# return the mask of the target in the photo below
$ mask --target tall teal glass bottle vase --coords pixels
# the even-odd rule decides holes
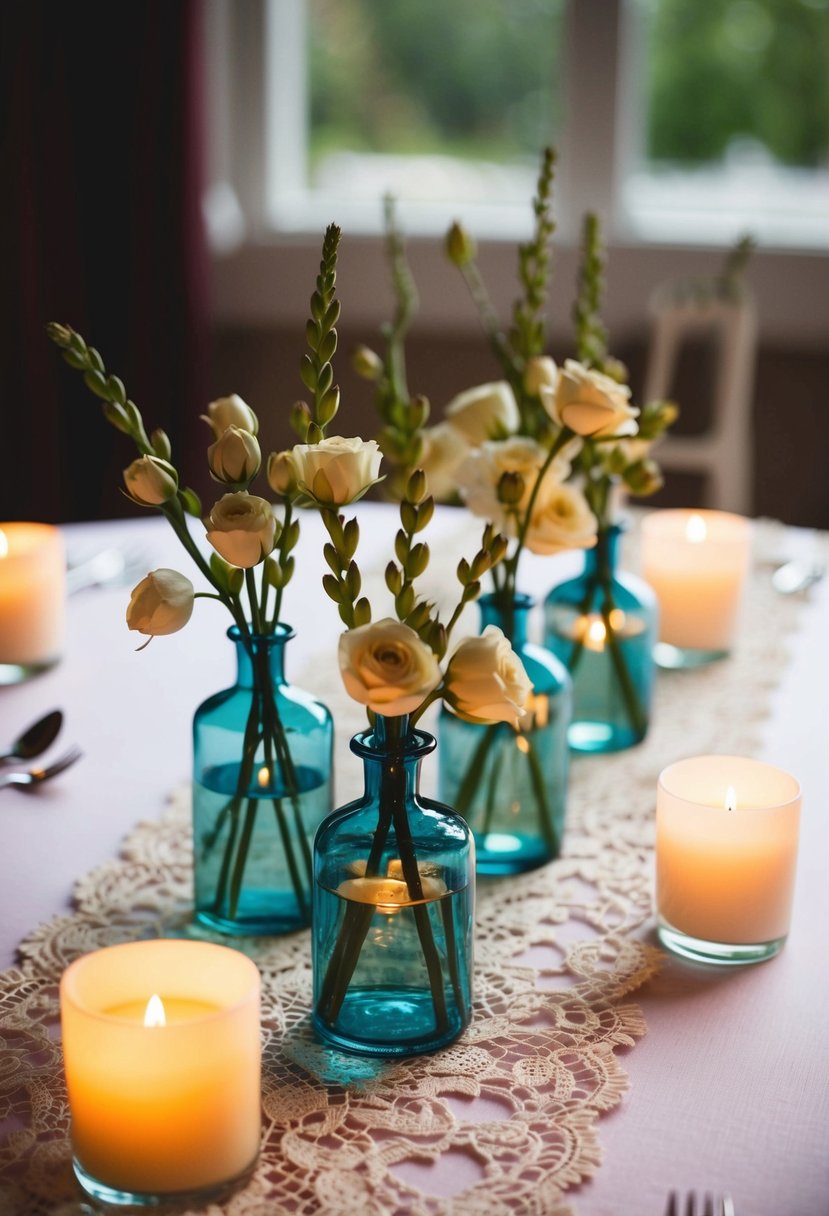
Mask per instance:
[[[545,645],[565,663],[573,679],[574,705],[568,741],[574,750],[584,752],[610,752],[634,746],[644,738],[648,728],[655,665],[652,652],[657,638],[658,604],[651,588],[640,578],[617,571],[621,528],[616,524],[599,530],[596,547],[586,551],[583,574],[553,588],[545,602]]]
[[[514,874],[535,868],[558,856],[564,827],[569,765],[567,734],[571,709],[571,680],[564,665],[547,650],[528,641],[527,628],[533,601],[528,595],[517,595],[506,608],[493,594],[480,599],[481,629],[492,623],[502,629],[522,661],[533,687],[527,714],[517,730],[507,723],[484,725],[466,722],[443,708],[439,726],[439,795],[461,813],[474,830],[478,873],[486,875]]]
[[[407,718],[377,718],[373,730],[356,735],[350,746],[364,763],[365,790],[360,798],[332,814],[319,829],[314,846],[314,903],[312,937],[313,985],[313,1025],[323,1040],[343,1050],[375,1056],[394,1057],[433,1051],[453,1041],[468,1024],[471,1014],[474,895],[474,841],[464,821],[450,808],[419,794],[420,761],[436,747],[432,735],[408,729]]]
[[[235,685],[208,698],[195,712],[193,727],[194,750],[193,801],[195,920],[219,932],[240,935],[282,934],[308,926],[311,918],[312,840],[318,825],[331,810],[332,722],[328,709],[307,693],[285,682],[284,650],[294,632],[280,623],[272,634],[243,637],[237,625],[227,631],[236,648],[238,672]]]

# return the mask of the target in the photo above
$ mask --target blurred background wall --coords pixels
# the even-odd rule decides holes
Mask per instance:
[[[149,423],[170,433],[177,462],[207,500],[216,491],[203,471],[207,430],[197,417],[210,399],[236,391],[248,400],[262,420],[263,450],[285,446],[294,439],[286,420],[292,402],[303,393],[297,368],[304,348],[304,323],[326,221],[340,222],[344,230],[338,283],[343,308],[336,375],[343,391],[343,433],[376,430],[369,385],[355,376],[348,363],[356,342],[377,346],[394,303],[381,238],[370,231],[347,187],[342,151],[325,160],[337,138],[355,137],[382,153],[384,141],[418,129],[421,114],[413,105],[375,101],[369,111],[372,31],[361,28],[358,68],[348,67],[356,30],[367,25],[357,0],[79,0],[73,7],[42,0],[9,0],[0,9],[1,162],[8,168],[0,230],[3,478],[0,479],[0,517],[64,521],[135,513],[136,508],[119,492],[121,470],[133,456],[130,444],[100,419],[98,405],[43,336],[50,318],[69,322],[99,348],[109,368],[125,381]],[[733,238],[712,226],[711,239],[649,238],[618,221],[622,182],[616,167],[637,118],[618,81],[626,41],[641,15],[627,0],[581,0],[578,6],[549,1],[561,47],[561,92],[530,100],[556,117],[557,195],[562,210],[549,305],[549,352],[561,360],[570,353],[579,214],[595,208],[606,220],[609,254],[605,316],[613,349],[629,365],[635,399],[643,388],[651,331],[648,307],[654,289],[667,280],[716,275]],[[821,203],[812,190],[810,209],[782,241],[760,236],[745,281],[756,299],[760,325],[752,400],[753,512],[809,526],[829,527],[829,191]],[[409,380],[412,391],[426,394],[437,417],[451,396],[498,373],[459,275],[442,254],[442,234],[473,194],[485,202],[496,175],[480,180],[462,176],[431,207],[430,235],[402,211],[421,308],[408,342]],[[527,235],[535,156],[548,130],[532,117],[530,101],[520,97],[513,107],[493,86],[483,90],[514,126],[491,140],[517,145],[517,129],[527,145],[521,156],[521,221],[498,238],[492,215],[465,220],[480,235],[480,261],[499,313],[507,321],[516,286],[516,233]],[[724,30],[770,81],[771,69],[758,57],[783,18],[776,0],[715,0]],[[713,373],[710,350],[692,343],[682,352],[672,392],[683,410],[677,430],[702,430],[710,412]],[[697,103],[680,106],[679,135],[664,123],[646,128],[658,147],[698,126],[702,101],[715,87],[701,76],[711,56],[701,47],[696,61],[688,34],[685,57],[671,61],[674,79],[687,63]],[[323,200],[314,210],[284,190],[313,152]],[[691,505],[700,500],[699,477],[670,476],[660,500]],[[394,79],[425,78],[424,60],[405,66],[413,30],[403,28]],[[453,21],[469,31],[510,6],[476,5]],[[364,166],[355,175],[375,196],[373,227],[379,228],[382,173],[376,182]],[[829,9],[817,0],[805,6],[829,31]],[[739,121],[773,124],[783,105]],[[723,102],[733,115],[740,96],[753,96],[745,83]],[[746,226],[761,231],[762,190]],[[667,28],[666,45],[680,53],[683,31]],[[449,40],[454,26],[433,30],[432,49]],[[308,60],[299,63],[294,48],[310,36]],[[297,97],[311,96],[299,123]],[[823,99],[813,94],[805,103],[818,113]],[[506,58],[506,33],[492,26]],[[679,20],[666,0],[662,19]],[[390,134],[376,115],[395,118]],[[487,79],[474,62],[469,78]],[[785,78],[774,97],[790,95]]]

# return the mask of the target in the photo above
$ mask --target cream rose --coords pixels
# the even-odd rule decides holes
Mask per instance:
[[[450,401],[445,410],[445,420],[461,433],[470,445],[480,444],[487,440],[515,432],[519,425],[519,412],[512,389],[505,380],[481,385],[462,392]]]
[[[382,715],[395,717],[413,712],[440,682],[441,672],[434,654],[409,626],[390,618],[385,619],[349,630],[340,636],[338,651],[339,667],[346,690],[353,699]]]
[[[157,506],[169,500],[178,492],[178,479],[176,471],[168,462],[152,455],[145,455],[133,461],[123,472],[124,483],[131,498],[142,505]]]
[[[332,436],[316,444],[297,444],[289,454],[299,490],[322,505],[345,505],[359,499],[378,479],[381,454],[376,441]]]
[[[527,509],[534,486],[548,453],[535,441],[524,437],[514,437],[508,440],[487,442],[471,450],[456,471],[455,477],[461,496],[472,513],[492,522],[506,535],[515,535],[517,530],[515,511],[520,519]],[[504,473],[518,473],[524,482],[522,495],[509,512],[498,499],[498,487]],[[555,457],[545,475],[541,490],[548,480],[564,480],[570,473],[570,447]]]
[[[178,631],[188,623],[192,613],[194,601],[194,588],[189,579],[172,569],[162,568],[150,573],[133,589],[126,613],[126,621],[129,629],[151,636],[167,635]]]
[[[626,436],[636,434],[638,427],[636,420],[639,410],[629,404],[630,389],[607,376],[576,361],[568,359],[561,370],[555,390],[541,389],[541,398],[546,410],[553,420],[583,436]]]
[[[213,477],[218,481],[230,484],[240,484],[250,482],[258,473],[261,463],[261,454],[259,444],[254,434],[233,424],[225,429],[214,443],[207,448],[208,463]]]
[[[277,494],[284,496],[292,494],[296,487],[295,476],[290,452],[285,450],[280,452],[272,452],[269,456],[267,466],[267,478],[270,488]]]
[[[273,549],[276,530],[276,520],[270,504],[262,498],[241,491],[224,495],[213,507],[205,522],[208,541],[225,560],[238,567],[250,568],[262,561]]]
[[[428,492],[438,501],[443,501],[452,497],[457,491],[456,471],[469,451],[468,445],[462,434],[448,423],[444,422],[422,430],[423,446],[419,466],[427,476]]]
[[[592,548],[595,544],[597,523],[581,491],[571,485],[551,481],[549,486],[543,486],[535,505],[526,534],[525,543],[531,552],[541,555],[549,555],[568,550]]]
[[[208,414],[200,416],[211,426],[217,439],[229,426],[235,426],[254,435],[258,434],[258,420],[254,412],[237,393],[215,400],[208,405]]]
[[[520,660],[502,631],[496,626],[488,625],[480,636],[464,639],[454,652],[447,667],[445,700],[458,715],[470,721],[482,723],[509,722],[514,728],[519,725],[532,685]]]

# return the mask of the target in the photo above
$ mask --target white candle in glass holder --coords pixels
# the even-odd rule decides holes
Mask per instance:
[[[656,817],[656,900],[662,941],[670,947],[695,957],[724,962],[754,961],[776,954],[788,934],[794,886],[799,827],[800,786],[791,775],[767,763],[741,757],[712,755],[685,759],[665,768],[658,778]]]
[[[641,555],[642,573],[657,595],[660,611],[660,641],[676,648],[717,653],[727,652],[734,643],[740,602],[749,560],[751,529],[748,519],[730,513],[706,510],[667,509],[653,512],[644,518],[641,528]]]
[[[65,610],[65,558],[61,532],[52,525],[24,522],[2,522],[0,526],[0,664],[25,668],[46,666],[59,658],[63,647]]]
[[[260,1056],[259,971],[252,961],[238,951],[223,946],[183,940],[151,940],[109,947],[81,957],[63,973],[60,989],[62,1035],[76,1172],[85,1190],[102,1200],[116,1196],[161,1197],[211,1191],[247,1173],[258,1155],[260,1132]]]

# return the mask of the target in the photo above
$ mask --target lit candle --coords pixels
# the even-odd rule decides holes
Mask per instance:
[[[75,1169],[82,1186],[99,1200],[146,1202],[159,1198],[217,1191],[249,1172],[258,1154],[260,1133],[260,1058],[259,973],[254,963],[236,950],[207,943],[177,940],[152,940],[114,946],[80,957],[63,973],[60,989],[62,1039],[71,1118]]]
[[[45,523],[0,523],[0,668],[0,683],[16,682],[32,671],[48,666],[59,658],[63,646],[65,606],[65,562],[62,538],[58,528]]]
[[[656,819],[656,895],[660,938],[667,947],[693,958],[726,963],[758,961],[772,956],[781,948],[788,933],[794,885],[800,813],[800,787],[791,775],[766,763],[739,757],[713,755],[682,760],[664,769],[658,779]]]
[[[744,517],[717,511],[662,510],[646,515],[641,528],[643,576],[656,592],[660,611],[660,642],[656,651],[657,661],[666,666],[691,666],[724,656],[733,645],[750,550],[750,523]]]

